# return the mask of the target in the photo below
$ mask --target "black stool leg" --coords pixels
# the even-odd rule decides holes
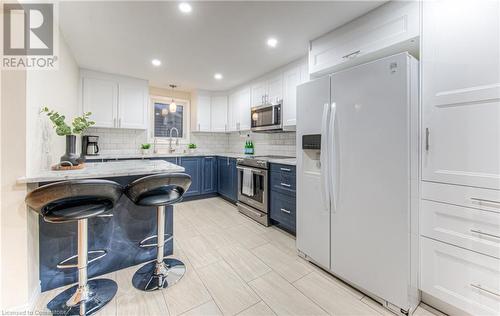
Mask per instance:
[[[78,221],[78,262],[76,266],[78,269],[78,284],[64,291],[58,295],[48,303],[47,307],[55,315],[91,315],[95,313],[107,304],[115,295],[117,291],[117,285],[113,280],[105,279],[96,279],[88,281],[87,271],[88,259],[88,219],[83,219]]]
[[[165,232],[165,206],[158,206],[157,209],[157,256],[156,260],[141,267],[134,275],[132,281],[134,287],[140,290],[147,291],[152,291],[168,287],[179,281],[185,273],[186,269],[184,263],[179,260],[171,258],[164,258]]]

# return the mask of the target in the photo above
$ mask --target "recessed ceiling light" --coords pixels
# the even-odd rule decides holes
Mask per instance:
[[[178,6],[179,10],[183,13],[190,13],[192,11],[192,7],[189,3],[185,2],[180,2]]]
[[[273,48],[277,46],[278,42],[279,41],[275,38],[271,38],[273,37],[269,38],[267,41],[267,45],[270,47],[274,47]]]
[[[151,61],[152,65],[157,67],[161,65],[163,63],[158,59],[154,59]]]
[[[214,76],[215,79],[217,80],[221,80],[223,77],[223,75],[219,73],[215,73]]]

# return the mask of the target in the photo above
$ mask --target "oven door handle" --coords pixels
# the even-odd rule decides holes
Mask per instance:
[[[263,176],[265,175],[267,170],[263,170],[249,167],[245,167],[237,166],[237,169],[240,170],[251,170],[254,174],[263,175]]]

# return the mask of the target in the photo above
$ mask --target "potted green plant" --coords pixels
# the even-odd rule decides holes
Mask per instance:
[[[189,153],[194,153],[196,151],[197,145],[193,143],[189,143],[191,144],[188,144],[188,149]]]
[[[141,144],[141,151],[143,155],[145,155],[149,154],[149,151],[151,147],[151,144],[147,143],[143,144]]]
[[[81,116],[73,118],[70,126],[65,121],[66,117],[53,110],[51,110],[47,107],[43,107],[40,111],[40,113],[46,113],[52,123],[57,135],[66,137],[66,152],[60,159],[61,164],[69,164],[74,166],[79,165],[81,161],[80,157],[76,153],[76,135],[80,135],[90,127],[96,123],[89,119],[91,112],[86,112]]]

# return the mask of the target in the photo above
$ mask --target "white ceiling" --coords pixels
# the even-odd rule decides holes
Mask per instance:
[[[171,83],[178,84],[180,90],[190,90],[196,88],[211,90],[227,90],[265,73],[306,55],[309,41],[377,7],[382,1],[288,2],[262,2],[258,1],[236,2],[191,2],[194,11],[188,15],[182,14],[177,8],[177,2],[61,2],[59,17],[61,30],[80,67],[148,79],[153,86],[166,87]],[[278,48],[272,49],[266,46],[268,36],[275,36],[279,41]],[[164,63],[157,69],[151,65],[152,58],[158,58]],[[213,78],[215,72],[223,73],[224,80],[217,81]]]

